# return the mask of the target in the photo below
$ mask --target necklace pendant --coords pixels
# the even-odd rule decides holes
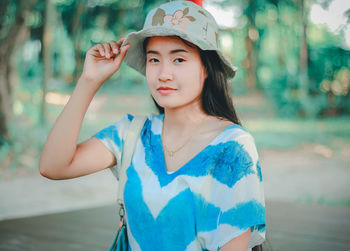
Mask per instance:
[[[174,151],[170,151],[168,152],[170,157],[173,157],[174,155]]]

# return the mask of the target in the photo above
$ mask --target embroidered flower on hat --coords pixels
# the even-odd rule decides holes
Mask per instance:
[[[187,13],[189,8],[186,8],[184,11],[180,10],[176,11],[173,15],[166,15],[164,18],[164,22],[170,21],[169,27],[177,26],[178,25],[177,29],[184,31],[186,30],[187,25],[191,24],[189,23],[195,21],[195,18],[191,16],[186,16]]]
[[[185,8],[182,12],[182,10],[178,10],[172,15],[165,15],[165,11],[163,9],[159,8],[158,9],[152,19],[152,25],[155,26],[159,24],[162,25],[165,23],[169,23],[169,26],[172,27],[177,28],[177,29],[182,31],[186,31],[186,27],[191,23],[189,22],[193,22],[197,19],[191,16],[185,16],[189,13],[189,8]]]

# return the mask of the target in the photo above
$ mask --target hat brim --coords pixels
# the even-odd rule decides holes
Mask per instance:
[[[138,32],[129,33],[124,41],[122,46],[126,44],[130,44],[130,47],[125,56],[124,61],[127,65],[144,75],[146,74],[146,58],[144,50],[143,45],[144,40],[148,37],[159,36],[178,36],[196,45],[203,50],[215,50],[217,53],[223,64],[224,70],[228,78],[232,78],[236,75],[237,67],[231,65],[231,64],[224,56],[220,50],[213,45],[205,44],[202,42],[202,39],[194,37],[188,37],[187,34],[179,30],[167,27],[151,27],[153,28],[144,29]]]

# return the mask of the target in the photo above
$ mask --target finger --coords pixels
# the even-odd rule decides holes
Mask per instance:
[[[111,50],[112,50],[109,43],[104,43],[103,45],[105,52],[105,56],[106,58],[110,58],[112,55]]]
[[[130,44],[126,44],[128,45],[124,45],[120,50],[120,53],[118,55],[115,59],[115,62],[118,68],[120,67],[121,63],[123,60],[126,54],[127,50],[131,47]]]
[[[122,38],[117,41],[117,45],[119,49],[120,48],[125,40],[124,36],[123,38]]]
[[[119,47],[121,46],[116,43],[118,42],[112,41],[111,40],[110,45],[112,49],[112,51],[115,55],[116,54],[119,52]]]
[[[123,37],[121,38],[117,41],[117,43],[120,47],[122,43],[123,43],[125,39],[125,37]]]
[[[98,50],[101,56],[105,56],[105,52],[104,47],[102,44],[98,44],[96,45],[95,45],[97,50]]]
[[[120,48],[123,43],[125,39],[126,38],[122,38],[118,40],[115,44],[118,50],[119,53]]]

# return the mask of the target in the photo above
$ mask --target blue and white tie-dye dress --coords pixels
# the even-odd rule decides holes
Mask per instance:
[[[131,165],[127,171],[127,180],[124,192],[124,199],[126,212],[127,232],[131,250],[153,251],[157,250],[166,251],[197,250],[217,250],[233,238],[243,233],[252,226],[248,250],[264,241],[265,237],[265,206],[262,176],[255,144],[253,138],[245,129],[238,125],[231,125],[222,132],[204,149],[178,170],[174,172],[167,172],[161,140],[161,134],[164,115],[151,114],[145,122],[133,156]],[[120,163],[125,137],[133,116],[128,114],[119,121],[95,134],[115,156],[118,164]]]

